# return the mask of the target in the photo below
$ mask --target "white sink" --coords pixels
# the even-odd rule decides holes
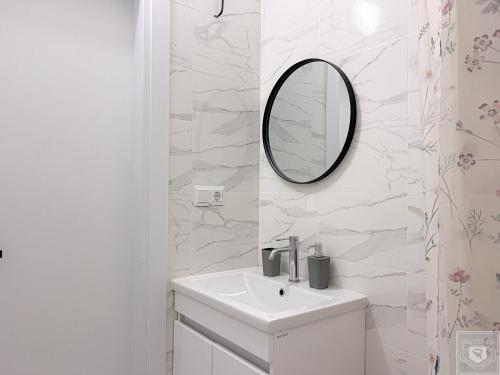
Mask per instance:
[[[264,332],[271,333],[292,328],[352,311],[362,309],[366,306],[367,300],[364,295],[347,290],[331,288],[319,291],[309,288],[307,280],[296,283],[288,283],[286,275],[273,278],[264,277],[261,273],[260,267],[247,269],[174,279],[172,285],[175,292],[202,303],[229,316]]]

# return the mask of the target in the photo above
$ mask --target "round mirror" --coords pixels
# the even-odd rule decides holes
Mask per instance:
[[[332,173],[346,155],[354,134],[356,119],[356,104],[353,88],[344,72],[335,65],[321,59],[309,59],[297,63],[285,72],[273,89],[266,105],[263,126],[263,140],[265,152],[272,167],[279,176],[290,182],[304,184],[318,181]]]

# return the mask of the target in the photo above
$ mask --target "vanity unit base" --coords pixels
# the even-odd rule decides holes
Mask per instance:
[[[337,375],[364,375],[365,340],[365,308],[359,309],[289,329],[277,332],[263,332],[228,315],[181,294],[176,294],[175,310],[180,314],[181,321],[175,321],[174,340],[174,375]]]
[[[178,321],[174,322],[174,362],[173,375],[264,375],[268,374],[220,345],[210,340],[186,325]]]
[[[273,335],[273,360],[270,365],[272,375],[364,375],[365,343],[365,310],[358,310],[352,312],[285,331]]]

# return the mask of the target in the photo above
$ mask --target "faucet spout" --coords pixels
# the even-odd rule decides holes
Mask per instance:
[[[272,260],[273,260],[276,255],[276,254],[284,252],[289,252],[290,250],[290,248],[288,247],[284,247],[280,248],[276,248],[272,250],[269,256],[269,259]]]
[[[294,282],[299,281],[298,270],[298,254],[299,236],[289,236],[288,240],[290,244],[286,247],[276,248],[270,253],[269,258],[271,261],[277,253],[288,252],[289,256],[289,281]],[[285,240],[287,239],[280,239],[277,241]]]

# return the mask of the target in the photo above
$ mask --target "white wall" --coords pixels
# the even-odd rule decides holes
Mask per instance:
[[[339,168],[322,182],[307,186],[290,185],[274,173],[261,150],[260,189],[260,247],[274,245],[274,239],[290,234],[299,235],[301,239],[301,276],[306,275],[307,246],[318,240],[324,243],[326,252],[332,256],[332,284],[365,293],[370,303],[367,315],[367,342],[366,375],[406,374],[421,375],[425,372],[427,352],[426,331],[425,261],[421,143],[416,96],[418,92],[414,77],[414,60],[418,40],[414,26],[416,1],[406,0],[294,0],[262,0],[261,105],[263,109],[273,85],[284,71],[299,60],[314,57],[326,59],[340,66],[352,81],[358,102],[358,120],[356,133],[350,151]]]
[[[220,0],[192,1],[172,1],[171,32],[170,113],[169,272],[169,279],[192,274],[198,274],[253,266],[257,264],[255,256],[258,244],[259,101],[260,0],[226,1],[225,14],[217,19],[212,16],[220,9]],[[225,185],[225,205],[221,207],[192,207],[193,185]],[[172,351],[173,294],[169,292],[169,331],[168,350]]]
[[[129,374],[131,369],[132,269],[134,247],[140,234],[132,226],[134,200],[139,198],[132,177],[132,104],[134,57],[134,10],[132,1],[116,0],[27,0],[3,2],[0,14],[0,42],[3,50],[0,68],[0,247],[4,250],[4,259],[0,261],[0,373],[12,375]]]

